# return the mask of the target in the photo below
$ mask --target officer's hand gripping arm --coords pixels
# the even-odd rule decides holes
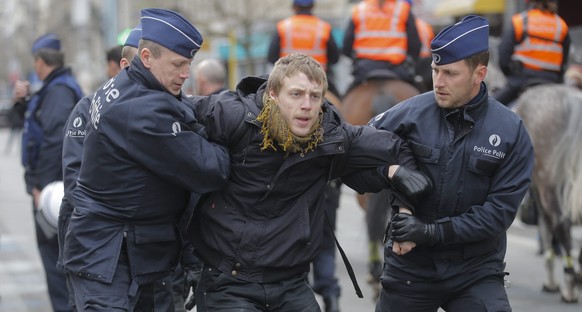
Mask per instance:
[[[434,223],[426,224],[414,216],[406,213],[397,213],[392,220],[392,227],[391,238],[397,242],[402,242],[411,241],[420,244],[432,246],[442,242],[443,240],[443,232],[440,224]]]
[[[412,204],[416,204],[417,200],[427,195],[433,188],[432,181],[423,173],[417,170],[413,170],[403,166],[398,166],[391,178],[391,182],[394,189],[395,190],[405,196]]]

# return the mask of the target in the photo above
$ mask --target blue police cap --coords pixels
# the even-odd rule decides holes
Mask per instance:
[[[33,54],[37,52],[40,49],[48,49],[60,51],[61,47],[61,43],[59,38],[57,34],[51,33],[46,33],[48,34],[43,35],[36,39],[36,40],[33,44],[31,49]]]
[[[141,10],[142,39],[153,41],[187,58],[193,58],[196,53],[201,47],[203,40],[202,36],[194,26],[178,13],[169,10],[154,8]]]
[[[314,0],[293,0],[293,4],[299,6],[309,6],[314,4]]]
[[[128,35],[124,44],[124,46],[129,46],[133,47],[138,48],[140,39],[141,39],[142,35],[142,27],[141,23],[138,23],[130,32]]]
[[[445,28],[439,32],[431,42],[431,49],[433,61],[436,65],[443,65],[459,61],[471,56],[489,50],[489,25],[487,19],[474,15],[468,15],[459,22]]]

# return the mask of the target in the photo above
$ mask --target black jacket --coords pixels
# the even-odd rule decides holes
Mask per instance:
[[[139,58],[135,58],[130,67],[122,71],[99,89],[91,99],[89,123],[83,144],[82,157],[77,186],[72,195],[74,209],[65,239],[63,261],[67,270],[79,276],[103,282],[111,282],[115,271],[124,238],[127,246],[129,262],[133,280],[140,284],[148,283],[168,274],[172,266],[176,264],[180,243],[178,220],[184,212],[191,193],[202,193],[215,190],[223,186],[229,173],[227,153],[223,147],[210,143],[198,132],[202,128],[198,125],[190,107],[164,89],[149,70],[145,69]]]
[[[257,77],[246,77],[238,86],[236,91],[224,92],[219,95],[194,99],[194,105],[199,122],[205,126],[210,139],[229,147],[231,160],[231,172],[228,183],[224,189],[212,193],[202,199],[192,220],[189,237],[199,255],[206,263],[242,280],[258,282],[274,282],[308,270],[309,264],[318,252],[323,233],[324,217],[322,205],[325,184],[331,179],[362,171],[370,175],[370,179],[377,182],[377,189],[388,188],[389,182],[376,168],[399,163],[416,169],[415,159],[403,140],[387,131],[380,131],[364,126],[355,126],[344,123],[327,102],[323,106],[324,141],[313,151],[306,153],[287,153],[270,149],[260,151],[262,136],[256,118],[263,106],[262,98],[266,85],[266,79]],[[347,185],[363,191],[355,185]]]

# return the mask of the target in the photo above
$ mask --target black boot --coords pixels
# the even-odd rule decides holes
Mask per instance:
[[[339,298],[336,296],[330,296],[324,298],[325,310],[325,312],[338,312],[340,311],[339,306]]]

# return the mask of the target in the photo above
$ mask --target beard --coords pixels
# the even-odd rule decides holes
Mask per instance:
[[[265,92],[263,96],[263,100],[264,106],[257,118],[258,121],[262,123],[261,132],[263,139],[261,146],[261,151],[270,148],[277,151],[277,147],[281,148],[283,152],[294,153],[298,152],[305,153],[315,150],[318,144],[323,141],[322,112],[320,111],[317,122],[311,128],[308,135],[303,137],[299,137],[292,133],[287,123],[283,117],[277,103]]]

